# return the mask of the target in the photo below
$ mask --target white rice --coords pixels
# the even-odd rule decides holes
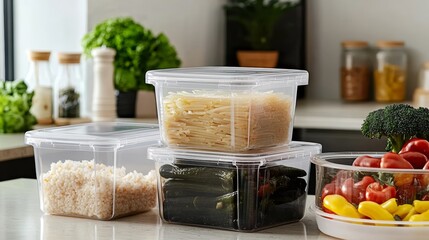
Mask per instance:
[[[94,160],[88,161],[87,160],[79,161],[65,160],[52,163],[49,171],[41,176],[42,180],[43,202],[44,212],[49,214],[86,217],[107,220],[118,217],[147,211],[156,206],[156,175],[154,169],[146,175],[135,171],[127,173],[125,167],[116,168],[102,164],[95,164]]]

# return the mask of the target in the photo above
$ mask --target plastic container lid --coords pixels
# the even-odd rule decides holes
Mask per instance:
[[[146,83],[154,84],[157,82],[194,82],[206,84],[215,84],[246,85],[254,85],[271,83],[274,84],[279,83],[291,85],[308,85],[308,72],[304,70],[283,69],[273,68],[259,68],[237,67],[195,67],[193,68],[177,68],[148,71],[146,75]]]
[[[308,157],[320,153],[322,148],[320,144],[307,142],[291,142],[290,144],[271,148],[249,151],[245,153],[237,153],[215,152],[185,149],[174,149],[166,147],[152,147],[148,148],[148,159],[155,160],[160,157],[164,159],[179,158],[190,160],[217,162],[227,162],[235,164],[249,164],[264,165],[268,162],[272,162],[298,158],[301,157]]]
[[[49,142],[56,143],[77,144],[94,145],[105,145],[121,146],[131,144],[142,143],[157,140],[159,140],[159,130],[157,124],[130,123],[108,122],[101,122],[97,123],[90,123],[42,129],[25,132],[25,138],[26,144],[35,145],[37,146],[41,143]]]

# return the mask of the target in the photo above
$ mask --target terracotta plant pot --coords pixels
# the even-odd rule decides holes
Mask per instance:
[[[272,68],[277,66],[278,59],[279,53],[278,55],[278,51],[237,51],[237,58],[240,66],[245,67],[261,67]]]

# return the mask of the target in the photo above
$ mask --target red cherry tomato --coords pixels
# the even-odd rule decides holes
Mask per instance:
[[[367,201],[372,201],[381,204],[391,198],[396,196],[396,190],[394,187],[390,186],[384,186],[377,182],[375,182],[368,185],[365,196]]]
[[[336,186],[335,182],[331,182],[331,183],[326,184],[322,190],[321,197],[322,202],[326,195],[336,194]]]
[[[390,152],[385,154],[382,156],[380,166],[382,168],[389,168],[408,169],[413,169],[413,166],[400,155],[395,153]]]
[[[410,152],[418,152],[423,153],[429,160],[429,141],[428,141],[424,139],[416,138],[412,138],[405,143],[399,153]]]
[[[366,191],[366,187],[367,189],[368,185],[375,182],[374,178],[370,176],[364,176],[361,181],[358,182],[354,184],[353,201],[353,203],[359,204],[361,202],[365,200],[366,200],[366,195],[365,197]]]
[[[399,154],[406,160],[416,169],[422,169],[428,161],[428,158],[423,153],[417,152],[404,152]]]
[[[381,159],[380,158],[376,158],[366,155],[362,155],[364,156],[360,156],[354,160],[353,165],[353,166],[368,167],[376,168],[380,168]]]

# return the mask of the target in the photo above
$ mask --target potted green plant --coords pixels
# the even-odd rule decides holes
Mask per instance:
[[[299,4],[299,1],[265,0],[230,0],[224,7],[226,14],[226,20],[235,22],[244,30],[244,40],[248,43],[249,49],[242,49],[237,51],[237,57],[240,66],[263,67],[276,67],[279,55],[277,50],[274,49],[272,45],[272,41],[274,30],[280,19],[287,10]]]
[[[148,70],[179,67],[181,62],[173,45],[171,45],[167,36],[162,33],[158,35],[154,35],[151,31],[129,17],[120,17],[106,20],[95,26],[93,30],[85,35],[82,40],[82,44],[84,53],[87,57],[91,57],[91,50],[98,47],[105,46],[116,50],[114,65],[115,70],[114,77],[114,86],[118,93],[117,104],[118,117],[135,117],[135,112],[136,94],[138,90],[154,91],[153,86],[145,83],[145,74]],[[122,96],[128,96],[129,101],[123,102]]]

